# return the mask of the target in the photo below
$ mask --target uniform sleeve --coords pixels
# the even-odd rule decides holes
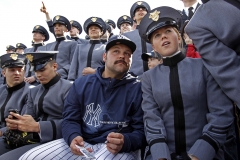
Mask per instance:
[[[43,143],[47,142],[61,138],[62,138],[61,126],[62,120],[63,119],[59,119],[57,120],[39,121],[40,129],[41,144],[42,143]]]
[[[161,115],[158,109],[158,106],[154,99],[152,91],[152,87],[151,80],[148,75],[145,72],[142,77],[142,88],[143,96],[142,94],[143,99],[142,104],[142,108],[144,112],[144,119],[143,117],[144,123],[145,133],[148,144],[150,148],[151,154],[153,159],[165,158],[169,160],[171,160],[169,149],[166,143],[166,137],[167,139],[165,127],[162,118],[161,120]]]
[[[34,105],[33,98],[34,96],[33,95],[33,91],[31,88],[28,93],[28,95],[26,107],[26,112],[25,110],[24,114],[31,115],[36,121],[37,119],[37,115],[36,114],[37,110],[36,112],[36,107]]]
[[[77,46],[73,55],[72,61],[70,67],[68,76],[68,80],[74,81],[77,77],[78,79],[78,74],[77,76],[79,66],[79,62],[78,57],[80,53],[79,51],[80,47],[80,45],[77,45]]]
[[[81,104],[79,103],[79,99],[81,98],[78,94],[77,96],[76,88],[77,90],[77,85],[74,83],[71,88],[67,97],[64,104],[63,115],[62,129],[63,137],[65,141],[68,145],[70,145],[73,139],[78,136],[82,136],[81,127],[81,123],[80,125],[81,120],[81,116],[79,116],[81,112]]]
[[[226,95],[235,102],[236,102],[237,106],[240,106],[240,100],[239,96],[240,90],[240,84],[239,86],[240,78],[240,60],[236,52],[221,42],[214,34],[211,30],[219,27],[211,27],[207,25],[203,26],[198,26],[189,22],[186,28],[186,32],[193,41],[201,56],[203,60],[204,65],[209,71],[220,86]]]
[[[133,101],[133,106],[132,104],[133,109],[131,110],[132,114],[131,116],[132,120],[131,126],[133,129],[134,130],[130,133],[123,133],[124,137],[124,143],[122,148],[120,152],[126,152],[135,151],[138,149],[139,149],[146,144],[145,141],[144,127],[143,120],[143,112],[141,107],[142,97],[140,83],[137,84],[133,84],[135,85],[139,85],[139,89],[137,86],[137,90],[132,91],[134,97],[131,98],[135,101]]]
[[[204,75],[206,80],[207,96],[207,103],[209,111],[209,112],[206,116],[207,122],[208,122],[204,127],[202,133],[202,137],[196,141],[189,151],[189,154],[196,156],[199,159],[213,159],[216,154],[221,146],[225,143],[226,139],[226,137],[232,124],[234,119],[233,112],[233,105],[230,99],[224,94],[219,86],[209,72],[208,72],[206,68],[205,71]]]
[[[50,20],[46,22],[48,23],[47,24],[49,28],[49,31],[53,34],[54,34],[55,37],[54,29],[53,22],[54,21]]]

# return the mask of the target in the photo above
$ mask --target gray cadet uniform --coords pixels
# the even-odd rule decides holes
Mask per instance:
[[[0,89],[0,100],[1,118],[0,123],[1,121],[1,126],[0,128],[5,127],[5,119],[9,114],[8,110],[11,109],[16,109],[18,110],[20,114],[25,112],[26,108],[25,105],[27,102],[27,97],[29,89],[35,87],[24,82],[21,83],[13,87],[7,87],[7,84],[1,86]]]
[[[74,52],[77,45],[78,44],[74,41],[64,39],[66,38],[64,37],[60,38],[57,38],[57,41],[50,43],[43,47],[41,47],[41,51],[53,51],[57,50],[55,48],[58,43],[58,49],[57,49],[59,52],[57,56],[56,62],[58,63],[58,68],[57,72],[62,76],[60,77],[65,79],[67,78],[70,66]]]
[[[36,32],[41,34],[45,36],[44,42],[48,41],[49,39],[49,35],[47,31],[44,27],[40,25],[35,25],[37,26],[34,26],[32,33],[35,33]],[[37,52],[35,51],[41,50],[41,46],[45,45],[43,44],[45,43],[33,43],[33,47],[29,48],[26,48],[24,51],[24,53],[33,52]],[[28,77],[34,76],[35,78],[36,79],[37,79],[35,75],[35,72],[30,70],[31,67],[29,61],[28,62],[26,66],[26,70],[25,75],[26,79]],[[32,83],[30,84],[34,85],[38,85],[40,83],[37,80]]]
[[[61,126],[62,118],[62,112],[64,104],[64,101],[68,93],[72,83],[66,80],[60,78],[60,76],[56,74],[56,76],[50,80],[47,84],[41,84],[29,90],[29,91],[25,114],[30,115],[35,119],[35,121],[39,122],[39,126],[40,130],[39,135],[40,139],[40,143],[36,144],[26,145],[8,152],[1,156],[0,155],[0,159],[17,159],[24,153],[30,149],[42,143],[48,142],[57,139],[62,138]],[[34,52],[32,53],[25,54],[26,56],[34,67],[34,71],[39,70],[46,66],[49,61],[56,59],[56,54],[54,53],[43,52],[43,53]],[[0,140],[0,147],[4,146]]]
[[[61,76],[61,78],[67,79],[70,66],[75,49],[77,45],[77,42],[70,40],[66,40],[66,38],[64,37],[58,37],[60,38],[56,38],[56,41],[51,43],[49,43],[43,47],[41,47],[40,51],[59,51],[58,55],[57,53],[57,57],[56,61],[58,65],[58,69],[57,71]],[[68,19],[62,16],[55,16],[53,20],[53,25],[57,24],[57,23],[65,25],[69,31],[71,28],[70,21],[69,23]]]
[[[138,25],[137,28],[135,30],[128,32],[124,33],[123,35],[127,37],[135,43],[137,47],[132,57],[132,62],[131,66],[130,71],[131,72],[138,76],[141,76],[143,73],[144,72],[148,70],[148,66],[147,62],[142,60],[141,56],[143,53],[147,53],[152,51],[153,50],[152,46],[140,37],[138,29]],[[137,1],[139,2],[134,3],[131,8],[130,11],[130,15],[133,20],[135,12],[138,8],[144,8],[148,11],[146,12],[150,11],[150,7],[146,2],[142,1]]]
[[[5,119],[9,114],[8,110],[11,109],[18,109],[18,110],[20,114],[25,111],[25,105],[27,101],[27,94],[30,87],[28,84],[27,85],[24,81],[19,84],[15,86],[11,87],[8,87],[7,84],[5,84],[0,86],[0,128],[5,127]],[[1,68],[22,67],[24,66],[26,61],[25,56],[21,55],[23,54],[13,53],[10,54],[6,54],[1,56],[0,58],[1,64]],[[32,87],[34,87],[35,86],[30,86]]]
[[[208,2],[201,5],[196,12],[191,20],[188,24],[185,29],[190,38],[192,39],[202,58],[204,64],[220,86],[224,93],[234,101],[240,109],[240,84],[239,86],[240,78],[240,66],[239,68],[240,60],[240,32],[239,28],[240,20],[238,16],[235,16],[240,14],[240,0],[209,0]],[[203,0],[204,2],[208,0]]]
[[[69,80],[73,81],[79,77],[82,77],[82,72],[85,67],[90,67],[94,69],[95,69],[104,65],[103,56],[103,55],[105,51],[105,44],[102,44],[100,40],[101,39],[97,40],[89,40],[87,43],[78,45],[75,51],[73,59],[71,65],[68,77],[68,81]],[[87,19],[84,24],[84,30],[88,35],[88,28],[92,25],[96,25],[100,27],[103,33],[103,35],[106,31],[106,25],[104,21],[100,18],[96,17],[91,17]]]
[[[228,138],[228,134],[232,134],[234,128],[233,105],[231,101],[223,92],[209,72],[204,66],[201,59],[186,58],[180,51],[169,53],[174,56],[170,57],[163,57],[163,64],[159,65],[143,74],[142,79],[142,87],[143,95],[142,108],[144,112],[144,121],[146,138],[150,148],[151,153],[152,159],[166,158],[167,159],[179,160],[183,159],[185,160],[190,159],[188,154],[196,157],[200,160],[212,160],[215,158],[219,160],[224,160],[224,156],[223,146]],[[175,27],[177,30],[181,19],[181,14],[176,10],[170,7],[159,7],[151,11],[142,19],[139,30],[140,35],[148,42],[153,32],[158,31],[163,34],[160,39],[164,41],[170,40],[170,45],[172,41],[177,39],[176,33],[168,34],[157,29],[170,26]],[[172,27],[169,33],[174,32]],[[174,47],[177,45],[171,45],[168,47]],[[233,144],[230,149],[234,149]]]
[[[181,152],[187,152],[194,155],[200,159],[208,160],[215,158],[223,159],[223,152],[220,147],[225,143],[226,136],[229,128],[233,122],[233,106],[231,102],[221,90],[211,75],[203,65],[201,59],[192,59],[183,57],[184,59],[177,63],[170,65],[163,60],[163,65],[159,65],[153,69],[143,74],[142,79],[142,84],[143,98],[142,107],[144,111],[145,132],[147,140],[150,145],[152,157],[154,159],[161,157],[171,159],[169,154],[174,154],[181,155]],[[183,56],[181,52],[172,59],[176,59],[175,57]],[[173,62],[176,60],[168,60]],[[158,82],[160,78],[161,83]],[[195,66],[193,70],[192,66]]]
[[[64,102],[64,101],[71,86],[71,84],[69,81],[62,79],[58,75],[52,79],[49,83],[43,85],[39,85],[29,91],[29,93],[27,105],[26,110],[26,114],[31,115],[32,115],[35,120],[39,122],[41,132],[40,133],[41,141],[42,143],[57,139],[62,137],[61,130],[62,114],[62,110]]]
[[[70,68],[68,78],[68,80],[73,80],[73,81],[79,77],[82,77],[82,72],[85,67],[90,67],[95,69],[104,65],[103,56],[103,55],[105,51],[105,44],[102,44],[100,40],[91,40],[86,44],[84,44],[78,45],[75,51],[72,62]],[[91,58],[90,65],[87,65],[90,54],[91,54]]]
[[[142,75],[144,71],[148,70],[148,67],[147,62],[142,60],[141,55],[144,53],[151,52],[153,50],[152,46],[144,41],[139,35],[138,27],[133,31],[127,32],[123,34],[123,35],[127,37],[136,44],[137,47],[133,55],[132,56],[132,62],[131,66],[130,71],[131,72],[138,76],[140,76]]]

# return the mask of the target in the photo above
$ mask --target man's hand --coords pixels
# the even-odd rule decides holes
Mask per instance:
[[[24,81],[28,83],[32,83],[36,80],[34,76],[30,76],[32,77],[24,78]]]
[[[3,134],[1,130],[0,131],[0,136],[1,138]]]
[[[9,129],[17,129],[21,131],[28,132],[35,132],[39,133],[40,132],[39,123],[35,121],[31,115],[24,115],[22,116],[18,114],[11,112],[10,111],[10,115],[4,120],[6,120],[6,124]],[[11,115],[12,116],[13,116],[17,118],[18,119],[12,119]]]
[[[82,75],[86,76],[85,75],[91,74],[95,74],[96,72],[96,70],[90,67],[87,67],[83,69],[82,74]]]
[[[116,133],[112,132],[108,134],[107,139],[108,143],[106,144],[107,146],[108,151],[112,153],[112,154],[116,154],[121,150],[124,143],[124,136],[120,133]]]
[[[40,10],[42,12],[46,14],[48,13],[45,6],[43,2],[42,1],[42,5],[43,5]]]
[[[71,151],[72,153],[76,155],[80,155],[83,156],[83,155],[80,151],[75,145],[77,145],[81,147],[84,147],[84,142],[82,137],[80,136],[76,136],[78,137],[75,137],[72,141],[70,145]],[[91,148],[87,148],[88,151],[91,152],[92,152],[92,149]]]

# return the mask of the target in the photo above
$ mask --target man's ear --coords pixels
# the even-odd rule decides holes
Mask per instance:
[[[55,63],[53,65],[54,71],[57,71],[58,65],[59,64]]]
[[[107,53],[105,52],[103,55],[103,61],[106,62],[107,57]]]

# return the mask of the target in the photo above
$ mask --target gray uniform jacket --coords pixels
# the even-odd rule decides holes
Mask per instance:
[[[141,57],[142,53],[144,53],[151,52],[153,49],[151,45],[152,44],[147,43],[143,40],[141,38],[139,34],[138,28],[133,31],[124,33],[123,35],[127,37],[131,40],[136,44],[136,49],[132,56],[132,63],[130,68],[130,72],[134,73],[135,75],[140,76],[143,74],[144,70],[143,63],[145,63],[144,66],[145,64],[147,69],[148,67],[147,62],[143,61]]]
[[[1,127],[5,127],[5,119],[9,114],[8,110],[11,109],[16,109],[18,110],[20,114],[25,112],[26,108],[27,99],[27,95],[30,88],[34,88],[34,86],[28,84],[28,83],[23,82],[18,85],[13,87],[8,88],[6,84],[1,86],[0,89],[0,114],[1,112],[0,117],[1,117],[0,122],[2,123]]]
[[[40,128],[40,138],[42,143],[57,139],[62,137],[61,127],[62,117],[62,110],[64,105],[64,101],[66,97],[71,86],[71,84],[69,81],[62,79],[57,75],[48,83],[43,85],[39,85],[29,91],[28,99],[26,109],[26,114],[31,115],[32,115],[35,120],[39,122]]]
[[[77,45],[77,42],[70,40],[65,40],[61,41],[58,47],[59,54],[58,52],[57,56],[56,61],[58,65],[58,69],[57,71],[61,76],[61,78],[67,79],[69,70],[73,55]],[[44,46],[40,48],[39,47],[39,51],[54,51],[54,49],[57,43],[57,41],[51,43],[49,43]]]
[[[68,78],[68,80],[73,80],[73,81],[79,77],[82,77],[82,72],[85,67],[87,67],[87,63],[89,56],[90,55],[92,54],[90,63],[91,61],[90,67],[94,69],[95,69],[104,65],[103,56],[103,55],[105,51],[105,44],[103,44],[99,41],[101,40],[91,40],[86,44],[84,44],[78,45],[75,51],[73,59],[71,64],[69,73]],[[90,47],[93,46],[94,48]]]
[[[235,102],[240,108],[240,84],[239,86],[240,78],[240,29],[239,31],[240,18],[235,15],[240,15],[240,3],[236,1],[232,0],[210,0],[210,1],[200,6],[188,24],[185,29],[187,33],[193,41],[201,56],[203,60],[204,65],[209,71],[220,86],[226,95]],[[234,7],[231,3],[235,3]]]
[[[144,118],[145,132],[148,144],[149,144],[152,157],[155,160],[161,158],[166,158],[170,160],[170,154],[175,153],[179,155],[182,152],[186,152],[197,157],[200,160],[211,160],[215,157],[220,160],[224,159],[222,149],[220,148],[225,142],[229,128],[233,122],[233,105],[226,95],[222,91],[211,75],[202,63],[201,59],[184,58],[177,63],[173,62],[171,66],[163,65],[159,65],[143,74],[142,79],[142,87],[143,95],[142,108],[144,112]]]

